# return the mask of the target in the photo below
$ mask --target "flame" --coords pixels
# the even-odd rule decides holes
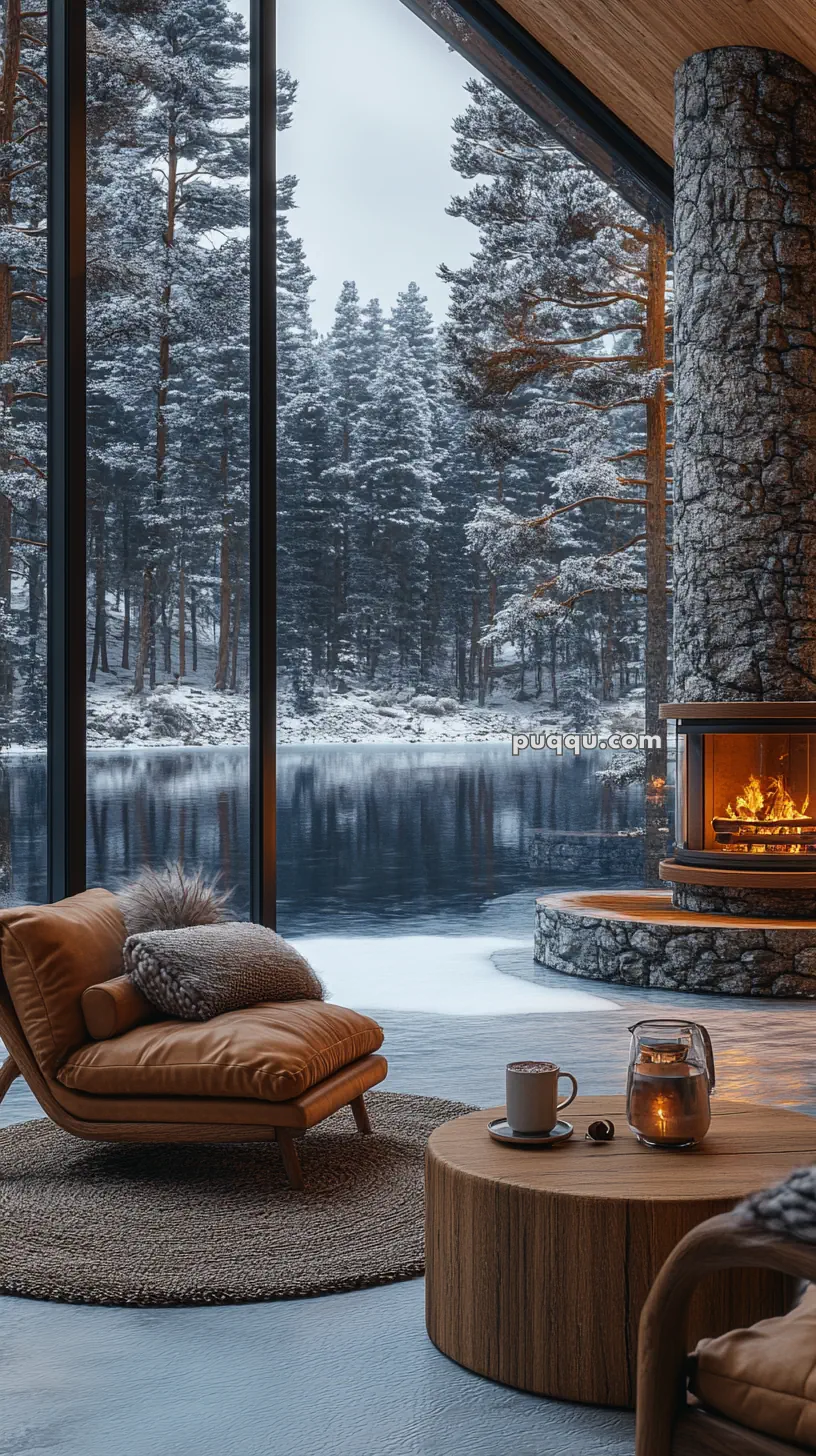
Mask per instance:
[[[760,778],[752,774],[743,790],[736,796],[736,807],[728,804],[725,816],[738,822],[742,820],[772,821],[764,832],[769,835],[788,835],[792,832],[797,834],[796,821],[808,818],[809,794],[805,797],[802,806],[798,808],[786,785],[783,775],[767,778],[767,789],[763,790]],[[747,843],[748,853],[763,853],[765,846]],[[784,845],[788,853],[797,854],[802,852],[802,845]],[[749,831],[745,830],[742,834],[748,839]],[[786,821],[782,825],[776,821]]]

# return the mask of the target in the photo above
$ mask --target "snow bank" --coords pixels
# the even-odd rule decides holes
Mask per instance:
[[[581,990],[540,986],[498,971],[490,958],[499,951],[530,948],[528,941],[484,937],[384,936],[344,938],[306,937],[293,942],[326,983],[328,999],[361,1010],[425,1012],[447,1015],[508,1015],[528,1013],[589,1012],[617,1009],[617,1002]]]
[[[398,696],[362,688],[318,697],[314,712],[297,714],[287,693],[280,694],[277,738],[279,745],[372,744],[402,743],[420,745],[508,743],[512,733],[562,731],[568,726],[563,715],[553,711],[545,700],[519,703],[499,688],[484,707],[442,696],[422,695],[400,701]],[[87,686],[87,741],[89,749],[106,750],[163,747],[241,747],[249,744],[249,698],[244,692],[218,692],[197,680],[185,680],[181,685],[161,684],[154,690],[134,697],[129,679],[113,674]],[[642,727],[643,701],[635,696],[606,706],[594,727],[601,733],[613,726]],[[10,752],[33,751],[33,746],[10,745]]]
[[[121,748],[159,746],[243,746],[249,743],[249,701],[247,696],[237,693],[221,693],[189,683],[178,686],[162,685],[152,692],[134,696],[127,683],[98,683],[89,686],[87,705],[87,739],[89,748]]]
[[[295,713],[285,698],[279,704],[278,737],[279,744],[363,743],[378,744],[394,742],[421,744],[508,742],[512,733],[565,729],[565,716],[553,711],[546,701],[529,700],[521,703],[498,690],[484,707],[444,697],[434,699],[426,695],[405,702],[377,700],[387,696],[360,689],[319,699],[316,710],[311,714]],[[636,696],[607,705],[593,726],[600,732],[623,721],[640,726],[643,715],[643,700]]]
[[[460,704],[449,698],[434,700],[426,695],[406,703],[376,703],[376,695],[362,690],[322,699],[315,714],[295,714],[283,703],[278,720],[278,742],[282,744],[337,743],[454,743],[508,741],[512,732],[524,731],[530,720],[530,705],[513,703],[480,707],[474,704]]]

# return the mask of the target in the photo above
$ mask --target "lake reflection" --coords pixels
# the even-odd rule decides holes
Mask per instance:
[[[593,775],[605,755],[566,760],[542,753],[511,757],[509,745],[284,747],[279,750],[279,923],[284,934],[348,934],[381,928],[459,932],[476,929],[527,934],[531,924],[533,893],[549,884],[638,883],[640,877],[612,842],[603,875],[581,842],[564,869],[536,868],[529,849],[538,832],[600,830],[611,836],[640,822],[643,791],[601,789]],[[222,874],[235,891],[235,911],[248,914],[248,753],[246,748],[89,753],[88,778],[88,883],[114,886],[146,864],[178,858]],[[45,763],[42,757],[9,758],[12,828],[12,898],[17,902],[45,897]]]

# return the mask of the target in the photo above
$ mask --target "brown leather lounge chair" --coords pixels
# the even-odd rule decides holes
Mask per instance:
[[[293,1133],[304,1131],[349,1104],[361,1134],[371,1132],[362,1094],[385,1078],[388,1064],[377,1052],[384,1036],[372,1019],[331,1003],[299,1001],[262,1004],[220,1015],[204,1023],[162,1019],[120,974],[125,928],[114,894],[97,888],[50,906],[22,906],[0,913],[0,1036],[10,1055],[0,1071],[0,1100],[20,1073],[47,1115],[64,1130],[79,1137],[107,1141],[205,1142],[277,1140],[290,1185],[304,1186]],[[86,989],[107,981],[110,985],[83,998]]]

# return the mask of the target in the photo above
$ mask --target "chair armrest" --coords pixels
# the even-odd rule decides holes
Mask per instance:
[[[689,1302],[698,1283],[705,1275],[729,1268],[762,1267],[795,1277],[816,1281],[816,1246],[766,1233],[728,1213],[706,1220],[683,1238],[662,1267],[645,1304],[639,1325],[636,1436],[636,1456],[671,1456],[673,1424],[685,1401],[685,1376]]]

